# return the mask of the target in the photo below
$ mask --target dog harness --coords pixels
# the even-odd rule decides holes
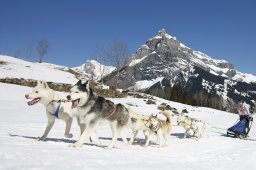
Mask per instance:
[[[159,124],[156,126],[151,125],[149,128],[149,129],[155,133],[157,135],[158,130],[160,129],[160,125]]]
[[[116,110],[116,106],[114,105],[112,110],[108,111],[110,112],[105,112],[106,117],[110,117],[114,114]]]
[[[58,118],[59,110],[60,112],[60,107],[61,103],[59,103],[59,104],[55,111],[53,115],[57,118]]]
[[[65,102],[64,103],[68,102],[68,100],[61,99],[59,100],[53,100],[50,102],[55,102],[59,103],[59,104],[56,109],[54,113],[53,112],[54,117],[59,118],[58,114],[59,116],[61,102]]]

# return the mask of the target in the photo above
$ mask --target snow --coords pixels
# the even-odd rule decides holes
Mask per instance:
[[[102,78],[101,75],[101,73],[103,77],[109,74],[116,69],[114,68],[116,67],[110,66],[106,66],[99,63],[98,61],[94,60],[86,60],[88,61],[84,64],[83,64],[80,66],[72,68],[73,69],[78,72],[80,72],[84,74],[84,73],[89,75],[87,76],[90,77],[91,75],[91,73],[94,77],[94,79],[99,80]]]
[[[182,43],[180,43],[180,45],[182,48],[186,48],[191,49]]]
[[[165,34],[165,35],[168,39],[172,39],[176,40],[176,37],[174,37],[168,34]]]
[[[136,59],[132,60],[130,64],[128,65],[131,67],[139,63],[147,57],[148,56],[145,56],[139,59]]]
[[[162,39],[162,36],[158,35],[155,36],[149,40],[154,39]]]
[[[150,80],[145,80],[137,81],[133,87],[129,87],[136,91],[143,90],[141,89],[146,89],[150,87],[156,83],[163,80],[163,77],[158,77],[158,78]]]
[[[241,80],[247,83],[253,82],[256,83],[256,76],[255,76],[251,74],[246,73],[242,73],[238,71],[237,72],[237,73],[234,77],[233,79],[236,80],[241,81]]]
[[[60,69],[67,70],[69,69],[66,67],[51,64],[47,63],[37,63],[29,62],[15,58],[8,56],[6,56],[0,55],[0,61],[4,62],[4,64],[0,64],[0,78],[17,78],[32,79],[51,82],[61,83],[72,84],[76,82],[77,82],[77,80],[74,75],[65,71],[60,70]]]
[[[251,169],[256,166],[255,158],[256,154],[256,147],[255,143],[256,137],[256,128],[254,122],[250,134],[250,140],[243,140],[225,137],[226,129],[235,123],[238,117],[237,115],[207,108],[194,107],[174,102],[170,102],[157,98],[157,104],[165,102],[180,110],[186,108],[189,112],[191,116],[206,121],[210,124],[209,136],[198,140],[182,138],[184,131],[181,127],[176,126],[176,118],[173,119],[173,129],[172,134],[169,138],[168,147],[160,148],[156,145],[156,139],[152,137],[152,141],[149,146],[145,148],[139,143],[131,146],[126,146],[123,142],[118,141],[115,149],[109,150],[93,145],[88,141],[80,148],[69,148],[68,145],[76,141],[79,136],[79,129],[75,120],[71,130],[74,136],[71,140],[63,138],[65,123],[57,119],[50,133],[46,142],[41,142],[35,141],[35,138],[43,133],[47,121],[43,106],[39,104],[31,107],[27,106],[24,94],[31,92],[30,88],[19,86],[0,83],[1,106],[0,115],[0,139],[1,143],[0,148],[0,169],[25,170],[33,169],[40,170],[46,169],[50,170],[63,169],[61,170],[80,169],[91,169],[95,170],[102,169],[139,169],[143,170],[150,169],[175,169],[184,170],[191,169],[202,170],[207,169],[211,170],[218,169],[230,169],[234,170]],[[141,99],[129,97],[120,99],[110,99],[116,102],[120,102],[124,104],[129,103],[134,103],[137,107],[132,107],[133,110],[143,114],[149,114],[158,112],[155,105],[148,105]],[[109,125],[103,124],[97,129],[97,135],[99,136],[103,146],[109,145],[111,138],[111,131]],[[124,134],[129,138],[131,135],[131,131],[127,128]],[[142,133],[140,133],[139,138],[144,139]]]
[[[227,68],[223,68],[217,67],[217,64],[220,63],[229,63],[225,60],[218,60],[214,59],[203,53],[199,51],[193,51],[193,53],[199,58],[194,58],[194,62],[197,63],[198,63],[203,66],[207,65],[210,69],[210,73],[217,75],[218,75],[217,72],[222,72],[224,73],[220,76],[227,77],[227,76],[223,75],[229,71],[229,69]],[[252,75],[253,74],[242,73],[236,70],[236,74],[233,78],[232,76],[232,80],[242,81],[247,83],[256,82],[256,76]],[[204,60],[205,60],[209,63],[206,64]]]
[[[143,48],[146,49],[151,49],[147,46],[149,45],[143,44],[139,49]]]

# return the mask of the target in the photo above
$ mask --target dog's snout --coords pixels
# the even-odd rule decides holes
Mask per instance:
[[[28,99],[29,97],[28,93],[27,95],[26,93],[25,98]]]
[[[71,96],[69,95],[65,97],[68,99],[66,100],[71,100]]]

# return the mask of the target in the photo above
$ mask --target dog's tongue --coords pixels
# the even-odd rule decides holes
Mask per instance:
[[[78,99],[74,101],[72,101],[72,105],[71,108],[73,109],[77,107],[79,103],[79,99]]]
[[[40,99],[38,98],[36,98],[31,101],[27,102],[28,105],[31,106],[37,103]]]

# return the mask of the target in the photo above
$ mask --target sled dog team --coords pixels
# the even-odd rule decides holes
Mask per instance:
[[[73,117],[77,117],[77,121],[80,128],[81,135],[78,141],[70,145],[72,147],[81,147],[86,140],[90,139],[94,144],[99,145],[101,144],[99,139],[96,135],[96,129],[102,121],[106,122],[110,125],[112,132],[112,140],[108,147],[110,149],[114,147],[118,137],[120,136],[125,144],[132,144],[134,141],[139,131],[143,131],[145,138],[145,146],[149,146],[150,136],[156,136],[160,147],[167,146],[168,138],[170,136],[172,128],[172,111],[166,111],[161,112],[166,118],[166,120],[162,120],[153,115],[149,116],[139,114],[135,112],[129,107],[127,108],[121,104],[115,104],[111,101],[106,99],[103,97],[96,95],[89,86],[89,82],[82,83],[80,79],[71,89],[69,94],[66,99],[61,98],[57,93],[50,89],[47,83],[38,81],[36,86],[31,93],[24,95],[28,99],[32,99],[28,103],[29,107],[39,102],[44,105],[46,109],[46,113],[48,120],[46,128],[43,135],[37,139],[41,141],[45,140],[54,123],[56,118],[65,121],[66,125],[64,136],[71,139],[73,136],[70,132]],[[188,137],[190,129],[195,137],[200,138],[206,129],[207,125],[205,122],[186,116],[182,112],[177,119],[177,123],[185,129],[184,138]],[[133,135],[128,142],[123,133],[123,129],[127,127],[133,130]]]

